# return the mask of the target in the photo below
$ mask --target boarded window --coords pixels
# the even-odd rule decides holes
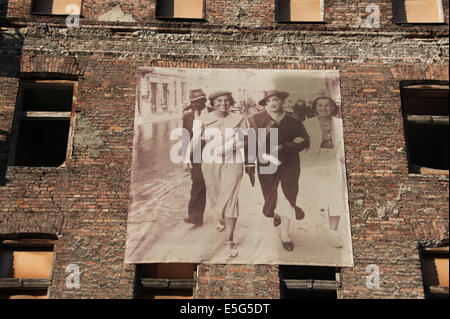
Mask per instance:
[[[277,0],[276,5],[276,18],[278,22],[322,22],[324,18],[324,0]]]
[[[449,246],[433,248],[423,248],[421,252],[422,271],[425,294],[425,297],[434,299],[447,298],[449,297]]]
[[[68,14],[80,15],[81,11],[82,4],[82,0],[33,0],[32,7],[32,13],[36,14],[59,15],[70,15]]]
[[[49,279],[51,274],[51,268],[52,264],[53,252],[41,251],[13,251],[13,262],[14,278],[41,279]]]
[[[409,168],[410,173],[419,173],[426,174],[441,173],[448,174],[449,164],[449,88],[448,83],[431,83],[424,84],[410,84],[402,86],[402,104],[404,117],[406,146],[408,156]]]
[[[193,289],[195,285],[196,277],[196,264],[184,263],[162,263],[160,264],[143,264],[138,266],[138,275],[140,278],[140,283],[138,291],[138,299],[193,299]]]
[[[57,167],[62,165],[70,158],[73,132],[74,118],[74,113],[72,107],[76,83],[69,81],[22,81],[18,99],[18,111],[16,114],[16,121],[13,139],[13,146],[10,165],[21,166],[38,166]]]
[[[442,0],[393,0],[394,19],[396,23],[444,23],[444,18],[442,4]]]
[[[0,245],[0,299],[46,299],[48,287],[51,281],[53,265],[54,253],[52,244],[45,244],[40,241],[36,242],[30,241],[25,242],[19,241],[3,241]]]
[[[189,19],[204,19],[204,0],[157,0],[156,11],[156,18],[166,18]]]
[[[333,267],[321,267],[295,266],[279,265],[279,271],[281,286],[281,299],[337,299],[337,291],[341,285],[339,277],[339,270]]]
[[[15,278],[38,279],[50,279],[53,259],[53,246],[48,246],[41,247],[39,246],[18,246],[14,245],[11,247],[8,245],[2,245],[0,249],[0,278]]]
[[[0,294],[0,299],[48,299],[47,294],[48,293],[47,289],[25,289],[18,291],[19,290],[14,290],[10,289],[12,290],[2,290]]]

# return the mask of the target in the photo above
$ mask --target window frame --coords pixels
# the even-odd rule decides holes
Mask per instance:
[[[206,0],[202,0],[203,3],[202,8],[202,17],[200,18],[190,18],[184,17],[164,16],[159,14],[160,9],[158,8],[160,7],[159,2],[163,0],[156,0],[155,3],[155,13],[154,18],[158,20],[169,21],[185,21],[198,22],[202,22],[206,21]]]
[[[396,25],[403,26],[409,26],[432,25],[446,25],[445,18],[445,14],[443,6],[442,0],[436,0],[439,1],[439,15],[442,21],[438,22],[408,22],[407,19],[405,4],[405,0],[391,0],[392,6],[393,18],[392,22]]]
[[[426,281],[426,277],[429,277],[425,273],[425,269],[426,259],[432,260],[435,264],[435,260],[441,257],[445,257],[449,260],[449,245],[448,240],[445,240],[440,243],[432,246],[428,245],[423,246],[419,245],[419,251],[420,265],[425,298],[426,299],[448,299],[449,295],[449,288],[442,286],[436,286],[428,285]],[[438,281],[439,279],[438,272],[436,274]]]
[[[447,126],[449,116],[419,115],[420,116],[412,115],[408,115],[405,107],[404,100],[404,96],[405,90],[407,90],[413,86],[428,86],[432,85],[443,86],[449,86],[449,81],[433,80],[408,80],[406,81],[400,81],[400,89],[401,109],[403,121],[404,143],[406,151],[406,155],[408,168],[408,174],[417,174],[425,176],[434,175],[449,175],[449,169],[436,169],[418,165],[411,162],[411,149],[407,131],[408,123],[421,123],[423,117],[429,117],[432,119],[430,123],[441,124],[437,121],[443,120],[440,118],[447,118]],[[432,89],[431,87],[426,89]],[[440,90],[438,87],[436,90]]]
[[[38,167],[53,168],[55,167],[60,168],[65,168],[67,164],[71,161],[73,148],[74,132],[76,116],[77,97],[78,85],[78,81],[74,80],[55,80],[33,79],[21,79],[19,86],[19,91],[16,102],[16,110],[14,118],[13,133],[11,139],[11,144],[8,161],[8,166],[17,167],[35,167],[33,166],[15,165],[16,150],[20,128],[21,122],[24,120],[37,119],[62,119],[69,120],[69,128],[66,155],[63,163],[58,166],[40,166]],[[73,84],[73,90],[71,111],[64,112],[40,111],[22,111],[24,90],[26,85],[31,82],[36,83],[47,83],[51,84],[68,83]]]
[[[142,277],[142,267],[150,264],[136,264],[136,282],[137,284],[135,292],[135,298],[141,299],[143,290],[151,290],[156,292],[165,291],[172,291],[188,289],[192,289],[192,299],[195,299],[196,295],[196,288],[198,280],[197,273],[198,275],[198,268],[199,264],[194,264],[194,271],[192,279],[182,279],[164,278],[146,277]],[[164,265],[167,263],[151,263],[157,267],[160,265]],[[174,298],[165,298],[168,299],[176,299]],[[178,295],[172,295],[175,297]]]
[[[66,17],[71,15],[71,13],[63,14],[45,13],[37,12],[33,12],[33,10],[34,2],[37,0],[32,0],[31,3],[30,14],[36,16],[40,16],[59,17]],[[83,15],[84,0],[81,0],[79,17],[80,16],[81,18]],[[54,1],[56,0],[52,0]]]
[[[279,1],[281,0],[275,0],[275,21],[276,23],[285,24],[326,24],[325,17],[325,0],[319,0],[322,13],[322,20],[314,21],[316,20],[308,21],[295,21],[282,19],[278,18],[280,17]]]
[[[52,263],[50,271],[50,277],[48,278],[37,279],[19,278],[0,278],[0,296],[5,296],[14,293],[14,295],[19,295],[24,292],[46,290],[46,299],[49,299],[50,295],[51,281],[52,283],[55,266],[56,256],[56,244],[57,240],[49,239],[7,239],[0,239],[0,250],[23,251],[33,251],[52,252]]]
[[[304,266],[279,265],[280,291],[280,298],[286,300],[285,295],[292,292],[315,293],[321,293],[336,292],[336,299],[339,299],[340,291],[342,287],[341,274],[341,268],[339,267]],[[315,267],[314,271],[327,268],[331,271],[334,267],[335,280],[327,279],[314,279],[315,275],[311,275],[306,279],[304,278],[300,279],[285,279],[283,267],[286,267],[291,267],[290,272],[294,271],[299,273],[298,278],[304,277],[304,275],[299,275],[303,272],[307,272]]]

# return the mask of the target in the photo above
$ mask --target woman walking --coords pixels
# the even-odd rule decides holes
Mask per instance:
[[[302,164],[308,167],[308,171],[311,175],[305,177],[309,180],[313,180],[316,182],[310,184],[311,199],[315,200],[321,204],[320,210],[326,213],[325,222],[321,224],[322,232],[326,232],[331,245],[337,248],[341,248],[343,244],[339,238],[337,232],[339,224],[333,220],[339,221],[339,216],[347,210],[346,200],[342,193],[346,186],[345,178],[346,178],[344,162],[344,151],[342,131],[342,119],[335,116],[338,110],[336,103],[330,97],[320,96],[314,100],[312,106],[318,116],[304,120],[304,124],[310,138],[310,144],[308,149],[302,155]]]
[[[206,187],[207,201],[211,202],[208,206],[213,208],[218,219],[217,231],[221,232],[225,230],[226,236],[227,257],[232,258],[237,256],[238,252],[234,238],[234,233],[239,213],[239,193],[240,185],[243,174],[244,161],[240,152],[234,154],[239,142],[234,135],[225,134],[225,129],[239,129],[246,130],[248,126],[246,120],[242,115],[230,112],[231,108],[235,103],[231,92],[225,91],[214,92],[208,97],[212,108],[212,112],[206,114],[201,118],[203,131],[202,135],[205,140],[214,133],[220,133],[220,143],[216,137],[207,141],[203,152],[209,154],[203,154],[202,159],[202,170]],[[213,149],[212,159],[209,153]],[[229,155],[235,157],[230,160]],[[204,159],[209,156],[209,160]]]
[[[255,114],[249,118],[250,126],[256,130],[263,128],[270,132],[270,128],[278,130],[278,140],[275,146],[277,150],[279,163],[276,172],[269,174],[264,174],[261,169],[271,163],[262,163],[258,156],[258,177],[264,199],[263,214],[267,217],[273,218],[274,227],[280,226],[280,235],[283,248],[288,251],[293,251],[294,245],[290,236],[290,228],[291,216],[295,216],[297,220],[303,219],[305,214],[301,208],[297,205],[297,198],[299,191],[300,163],[299,153],[309,145],[309,138],[301,121],[286,114],[283,108],[284,103],[289,93],[276,90],[265,91],[263,99],[258,103],[266,108],[266,110]],[[268,134],[265,142],[267,154],[271,153],[269,149],[270,145],[270,139]]]
[[[318,116],[307,119],[303,123],[310,137],[310,144],[307,150],[305,160],[316,167],[319,166],[324,167],[332,164],[334,159],[338,158],[341,162],[344,158],[342,142],[343,139],[340,128],[342,125],[342,120],[334,116],[337,111],[336,103],[329,97],[322,96],[315,99],[312,106]]]

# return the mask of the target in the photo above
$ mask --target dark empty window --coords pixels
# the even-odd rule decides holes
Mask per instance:
[[[59,166],[65,162],[70,123],[70,119],[41,119],[37,120],[33,119],[22,119],[19,132],[16,146],[15,161],[15,166]]]
[[[276,20],[279,22],[322,22],[323,20],[324,0],[276,0]]]
[[[421,248],[421,259],[422,273],[424,286],[425,298],[430,299],[448,299],[449,295],[449,245],[443,247],[427,248]]]
[[[142,264],[137,267],[139,281],[137,295],[137,299],[192,299],[194,294],[193,290],[196,282],[196,264],[184,263],[162,263],[158,264]]]
[[[166,18],[189,19],[204,19],[204,0],[156,0],[156,18]]]
[[[50,83],[29,82],[24,85],[24,89],[22,107],[22,111],[48,111],[71,112],[73,95],[73,83],[60,83],[56,82]]]
[[[337,289],[339,289],[341,285],[339,278],[339,274],[337,269],[333,267],[317,267],[280,265],[279,270],[281,285],[281,299],[337,299]]]
[[[0,243],[0,299],[46,299],[48,287],[51,281],[54,255],[53,243],[49,241],[35,240],[21,241],[5,240]]]
[[[393,0],[393,4],[394,18],[395,23],[444,23],[444,18],[442,4],[442,0]]]
[[[20,166],[43,166],[58,167],[65,163],[66,160],[70,158],[71,150],[72,130],[74,118],[72,110],[72,102],[74,93],[75,83],[68,81],[22,81],[18,99],[18,111],[16,114],[16,122],[13,139],[13,146],[11,160],[11,165]]]
[[[419,84],[406,84],[402,86],[402,103],[405,126],[406,143],[409,163],[409,169],[410,173],[432,173],[436,170],[449,170],[449,88],[448,83],[433,83],[432,82]]]
[[[71,14],[80,15],[82,3],[82,0],[33,0],[32,5],[32,13],[35,14],[58,15],[67,15]]]

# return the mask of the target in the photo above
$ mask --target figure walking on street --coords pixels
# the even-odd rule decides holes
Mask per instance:
[[[283,248],[288,251],[292,251],[294,247],[289,232],[291,216],[295,215],[297,220],[304,219],[304,211],[296,205],[297,196],[299,191],[300,161],[299,153],[309,145],[309,137],[301,121],[286,114],[283,108],[284,102],[289,93],[275,90],[265,92],[263,99],[259,101],[259,104],[266,107],[266,110],[255,114],[249,118],[250,126],[257,132],[259,128],[265,128],[268,133],[272,127],[278,129],[278,143],[274,146],[278,152],[278,167],[275,173],[271,174],[264,174],[260,169],[271,164],[269,163],[263,163],[258,155],[258,176],[264,200],[263,212],[264,216],[273,218],[275,228],[280,226],[280,235]],[[287,200],[289,204],[290,210],[282,209],[275,211],[277,207],[277,200]],[[271,154],[270,134],[267,134],[265,143],[266,147],[266,154]],[[284,195],[285,198],[278,198],[279,193]],[[262,141],[258,141],[259,146]]]
[[[213,208],[218,219],[217,231],[221,232],[226,230],[226,241],[227,257],[232,258],[238,255],[237,245],[234,240],[234,234],[239,213],[239,195],[240,185],[243,174],[244,161],[240,152],[234,153],[237,147],[235,136],[227,136],[224,129],[240,129],[244,131],[248,128],[247,122],[244,117],[240,114],[229,112],[235,102],[230,91],[220,91],[214,93],[209,96],[209,100],[213,111],[202,116],[202,137],[204,131],[211,128],[216,129],[221,135],[220,142],[214,139],[207,141],[204,151],[213,148],[215,157],[213,161],[204,161],[205,155],[203,153],[202,170],[205,181],[207,193],[207,199],[211,204],[207,206]],[[226,160],[226,156],[233,153],[236,157],[231,162]]]
[[[201,226],[203,223],[203,218],[206,201],[206,189],[202,171],[201,168],[201,163],[197,163],[193,160],[193,156],[191,153],[190,160],[190,170],[192,183],[191,188],[190,198],[188,206],[188,217],[183,220],[187,223],[194,224],[194,226]],[[208,113],[208,110],[206,106],[206,101],[207,101],[205,93],[200,89],[190,90],[190,104],[186,109],[191,110],[183,114],[183,128],[189,132],[189,141],[185,140],[185,144],[189,144],[188,142],[192,140],[193,136],[194,121],[199,119],[202,114]],[[185,150],[189,145],[184,145]]]

